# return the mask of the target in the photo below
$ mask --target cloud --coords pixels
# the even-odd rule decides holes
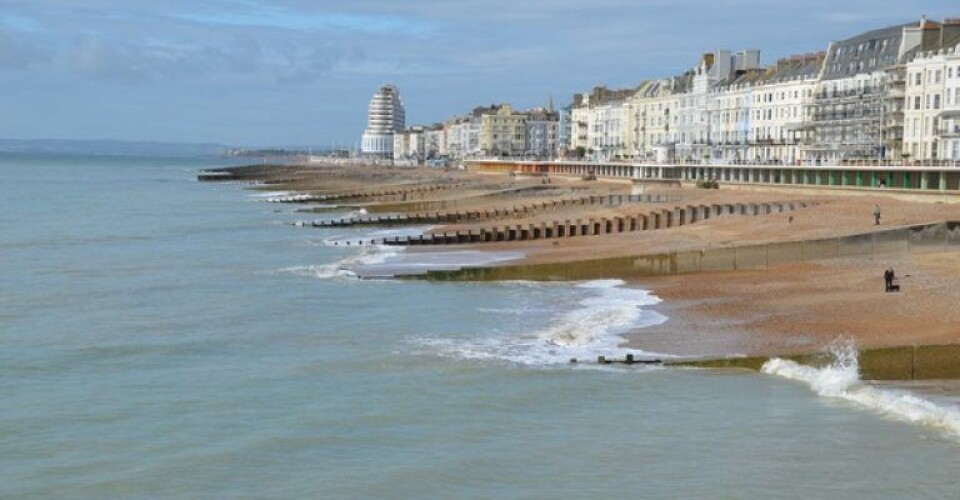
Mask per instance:
[[[289,84],[307,84],[316,82],[320,77],[329,74],[343,61],[350,60],[359,61],[366,57],[361,50],[347,50],[333,46],[320,44],[312,47],[289,46],[282,49],[277,53],[281,59],[278,65],[278,73],[277,80],[282,83]]]
[[[12,30],[0,25],[0,69],[14,69],[23,70],[37,64],[49,61],[49,55],[35,40],[19,30]]]
[[[233,43],[222,46],[172,43],[158,40],[122,43],[95,36],[87,35],[77,39],[59,55],[64,66],[77,75],[98,80],[113,80],[129,83],[143,81],[187,77],[195,78],[224,73],[239,74],[252,74],[259,70],[265,58],[260,45],[254,40],[239,37],[234,39]]]
[[[215,26],[272,28],[302,31],[334,31],[368,33],[388,35],[426,35],[434,31],[435,27],[430,23],[398,16],[370,15],[352,13],[316,12],[290,10],[279,7],[246,3],[246,9],[231,12],[199,13],[179,13],[169,16],[174,19]]]

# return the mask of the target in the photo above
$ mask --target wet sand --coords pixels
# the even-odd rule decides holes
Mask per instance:
[[[866,259],[838,259],[780,266],[769,270],[707,273],[649,278],[634,284],[651,290],[665,302],[656,308],[671,319],[667,323],[630,334],[628,346],[649,351],[693,356],[768,355],[807,352],[819,349],[839,337],[850,337],[862,348],[923,344],[957,343],[960,338],[960,252],[933,252]],[[900,293],[884,293],[883,270],[891,266],[896,270],[901,287]]]

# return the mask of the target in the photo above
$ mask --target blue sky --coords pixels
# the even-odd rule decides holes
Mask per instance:
[[[927,17],[960,17],[960,3],[950,1],[854,0],[787,2],[768,0],[482,0],[163,0],[0,0],[0,138],[116,139],[222,143],[254,146],[355,144],[365,125],[365,110],[372,93],[385,81],[399,85],[407,108],[408,123],[431,123],[483,104],[510,102],[522,107],[544,104],[552,93],[558,104],[595,85],[631,86],[643,79],[673,75],[694,65],[701,53],[719,49],[760,48],[765,64],[785,55],[823,50],[830,40],[845,38],[867,30]]]

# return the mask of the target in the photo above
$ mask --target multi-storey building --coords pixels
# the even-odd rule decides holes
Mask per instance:
[[[809,144],[803,148],[807,160],[819,162],[833,162],[850,159],[876,159],[888,157],[883,132],[889,126],[883,114],[890,105],[887,92],[895,92],[896,85],[888,83],[892,76],[890,69],[903,61],[909,52],[919,46],[925,19],[919,25],[912,23],[870,31],[829,45],[819,84],[810,103],[811,127],[807,129]]]
[[[516,112],[510,104],[503,104],[496,106],[492,110],[481,114],[480,149],[487,156],[505,156],[510,157],[523,156],[526,147],[525,128],[525,114]]]
[[[749,153],[745,159],[760,163],[795,164],[800,162],[804,136],[803,129],[809,121],[810,107],[825,54],[817,53],[785,58],[763,71],[751,86],[749,100],[750,104],[748,125],[745,129]]]
[[[571,145],[573,149],[583,148],[591,159],[605,161],[633,157],[634,149],[630,147],[630,138],[626,135],[630,131],[633,118],[627,101],[635,93],[636,89],[609,90],[605,87],[597,87],[587,94],[575,94],[571,111]]]
[[[710,162],[725,163],[737,163],[747,161],[751,155],[749,140],[752,128],[753,108],[753,84],[761,78],[763,72],[758,69],[735,72],[727,79],[718,83],[711,93],[708,100],[708,108],[710,115],[710,126],[709,141],[711,145]]]
[[[559,122],[559,114],[551,109],[536,108],[526,112],[525,127],[525,138],[526,144],[524,152],[525,156],[541,158],[553,157],[556,153],[557,149]]]
[[[926,22],[923,27],[922,40],[918,51],[903,68],[904,75],[903,126],[903,158],[922,160],[960,160],[960,50],[960,19],[948,19],[941,23]]]
[[[672,137],[675,142],[677,159],[686,162],[697,162],[712,155],[708,138],[711,126],[710,99],[710,91],[721,82],[736,74],[757,69],[760,63],[760,52],[756,50],[746,50],[733,53],[727,50],[719,50],[714,52],[704,54],[696,67],[673,79],[672,92],[677,95],[676,105],[672,121],[675,125]]]
[[[454,117],[443,124],[445,146],[442,151],[443,155],[449,158],[458,159],[476,157],[483,154],[480,148],[482,124],[482,115],[496,112],[497,106],[477,107],[467,115]]]
[[[410,162],[414,164],[419,164],[425,157],[426,138],[424,128],[420,126],[412,126],[406,130],[393,134],[393,161]]]
[[[463,155],[466,132],[468,127],[469,119],[465,117],[455,117],[448,120],[444,123],[445,134],[444,135],[446,145],[445,149],[447,156],[454,158],[462,158],[466,155]]]
[[[405,112],[398,88],[392,85],[385,85],[376,92],[370,102],[368,112],[368,126],[363,134],[361,152],[365,157],[388,159],[393,158],[394,134],[403,131],[405,126]]]
[[[636,133],[635,146],[638,150],[638,156],[646,160],[654,160],[660,162],[676,162],[677,126],[678,121],[675,111],[678,107],[679,97],[675,92],[676,79],[666,79],[654,81],[643,82],[633,96],[633,108],[636,115]]]
[[[438,123],[426,128],[424,145],[425,151],[424,159],[429,160],[435,160],[448,156],[445,126]]]

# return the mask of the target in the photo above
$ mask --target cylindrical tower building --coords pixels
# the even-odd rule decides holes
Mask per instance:
[[[397,87],[390,85],[385,85],[376,92],[370,102],[368,116],[368,126],[362,138],[362,154],[369,157],[380,158],[393,158],[394,133],[401,132],[405,129],[405,110]]]

